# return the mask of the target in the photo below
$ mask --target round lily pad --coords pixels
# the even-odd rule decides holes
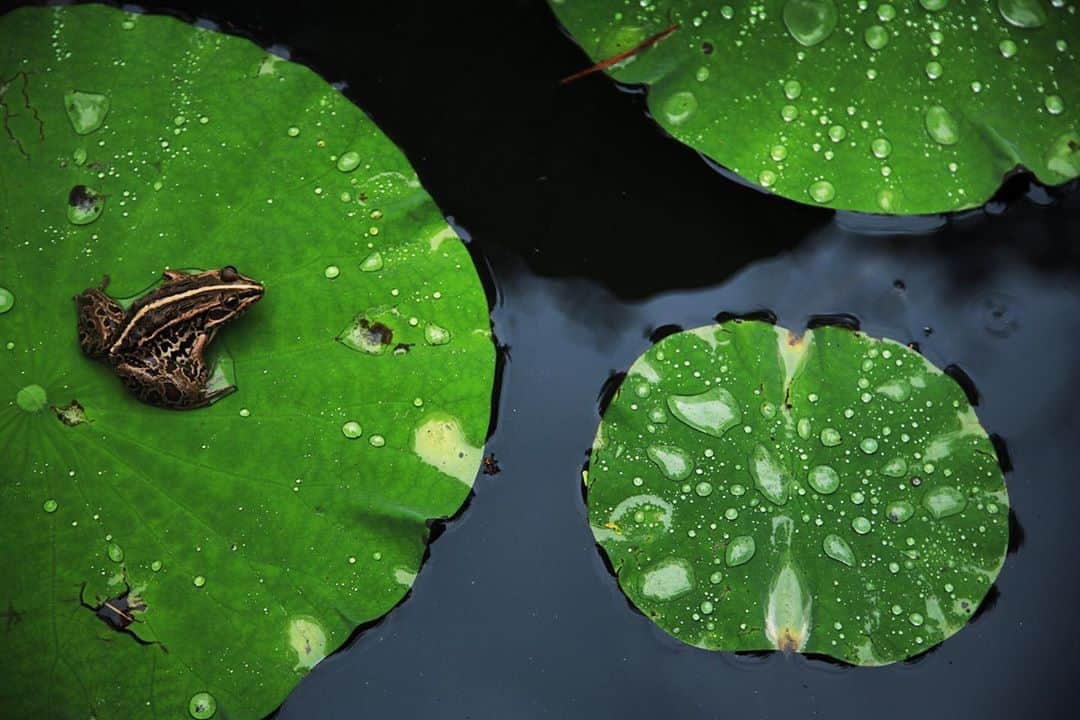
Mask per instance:
[[[668,336],[632,364],[597,433],[587,480],[590,523],[597,539],[612,561],[622,588],[637,607],[668,633],[698,647],[728,651],[778,649],[825,655],[858,665],[883,665],[922,653],[961,629],[974,613],[1001,569],[1007,549],[1009,501],[994,447],[957,382],[904,345],[833,326],[806,331],[801,337],[785,329],[755,321],[730,321]]]
[[[984,204],[1016,168],[1028,169],[1045,184],[1060,184],[1080,174],[1080,74],[1075,72],[1080,24],[1076,2],[1036,0],[932,0],[856,3],[827,0],[769,0],[711,5],[681,0],[550,0],[557,17],[596,62],[630,53],[608,70],[618,82],[647,85],[650,112],[667,132],[753,183],[798,202],[872,213],[913,214],[953,211]],[[674,26],[674,32],[650,42]]]
[[[419,568],[429,536],[429,520],[454,514],[471,491],[489,421],[494,359],[487,302],[472,260],[399,151],[361,111],[315,74],[243,40],[160,16],[132,14],[99,5],[14,10],[0,19],[0,230],[0,433],[0,541],[4,548],[6,628],[0,715],[26,718],[265,717],[316,663],[405,597]],[[105,291],[125,308],[150,288],[164,288],[162,270],[197,272],[231,267],[264,285],[264,294],[243,316],[219,326],[208,347],[212,387],[237,387],[207,407],[175,411],[140,402],[109,366],[80,352],[73,297],[110,279]],[[167,308],[149,324],[178,318]]]

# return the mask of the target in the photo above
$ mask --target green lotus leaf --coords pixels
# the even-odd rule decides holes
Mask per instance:
[[[977,609],[1002,566],[1007,549],[1009,502],[996,452],[959,385],[907,346],[840,328],[822,327],[798,336],[763,322],[732,321],[670,335],[641,356],[632,366],[598,428],[587,478],[589,515],[594,534],[612,561],[622,588],[636,606],[673,637],[702,648],[735,651],[778,649],[826,655],[857,665],[883,665],[922,653],[961,629]]]
[[[136,15],[101,6],[18,9],[0,18],[0,421],[0,543],[4,548],[6,630],[0,715],[19,718],[265,717],[317,661],[343,644],[358,626],[383,615],[407,594],[426,550],[429,519],[456,513],[471,490],[489,422],[494,359],[486,299],[468,252],[423,189],[406,159],[364,114],[314,73],[239,39],[160,16]],[[208,407],[179,412],[144,404],[128,391],[108,366],[81,354],[73,296],[109,277],[108,293],[126,303],[158,282],[164,269],[216,269],[229,265],[264,284],[266,293],[244,316],[222,327],[213,344],[216,383],[234,383],[238,389]],[[374,355],[362,340],[382,343]]]
[[[872,213],[915,214],[954,211],[984,204],[1017,167],[1029,169],[1043,184],[1060,184],[1080,174],[1080,73],[1076,73],[1080,19],[1074,3],[1055,0],[903,0],[863,3],[828,0],[767,0],[706,4],[681,0],[549,0],[558,18],[596,62],[627,55],[608,70],[619,82],[647,85],[650,113],[668,133],[755,184],[798,202]]]

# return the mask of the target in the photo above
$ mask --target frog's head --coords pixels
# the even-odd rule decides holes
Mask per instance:
[[[212,301],[204,295],[202,299],[205,304],[206,310],[204,329],[209,329],[229,321],[243,314],[264,295],[264,286],[253,278],[240,274],[234,266],[226,266],[217,270],[211,270],[201,274],[201,287],[212,295]]]

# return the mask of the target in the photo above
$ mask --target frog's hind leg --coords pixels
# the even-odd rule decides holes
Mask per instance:
[[[125,362],[116,366],[115,371],[130,391],[141,401],[158,407],[174,409],[190,409],[204,406],[209,403],[201,386],[189,383],[185,379],[156,365],[146,365],[133,362]]]
[[[124,310],[119,304],[100,289],[87,289],[75,298],[78,321],[78,338],[81,349],[86,355],[98,359],[105,359],[111,339],[123,324],[126,314]]]

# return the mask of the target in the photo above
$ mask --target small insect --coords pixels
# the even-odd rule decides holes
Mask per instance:
[[[92,612],[107,625],[114,630],[128,635],[141,645],[159,645],[163,652],[168,652],[164,644],[159,641],[148,641],[141,638],[128,628],[135,621],[134,612],[144,612],[148,607],[137,594],[132,594],[131,589],[125,579],[124,584],[124,592],[101,603],[99,597],[94,600],[100,603],[96,606],[86,602],[85,596],[86,582],[82,583],[79,596],[81,605]]]
[[[487,475],[495,475],[501,472],[501,469],[496,458],[494,452],[483,458],[482,463],[482,472]]]

